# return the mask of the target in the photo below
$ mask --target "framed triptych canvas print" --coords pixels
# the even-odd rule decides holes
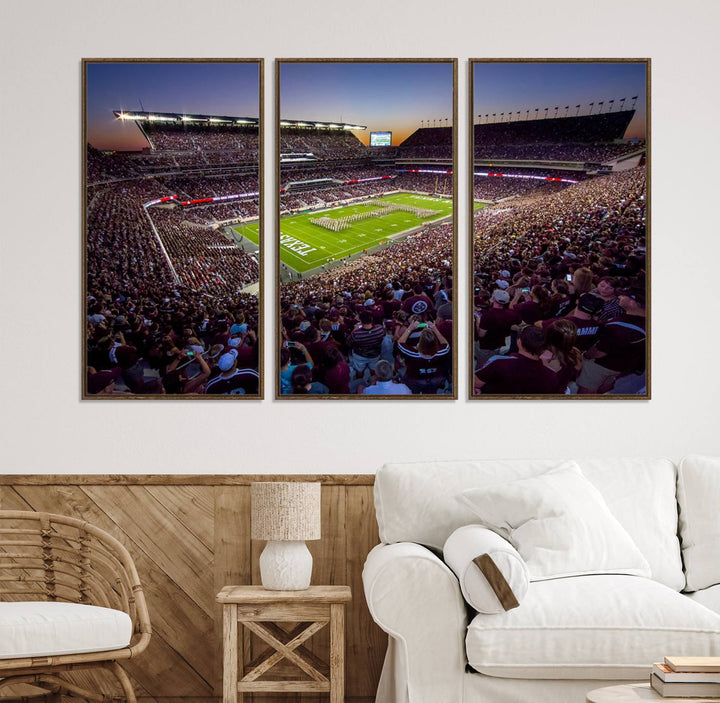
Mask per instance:
[[[467,388],[471,400],[522,398],[650,398],[649,59],[474,59],[469,62],[467,133],[469,138],[468,209],[468,318],[458,326],[457,142],[457,59],[277,59],[275,65],[274,172],[263,174],[263,61],[258,59],[83,59],[83,398],[263,398],[263,176],[274,193],[272,278],[264,287],[275,299],[272,382],[275,399],[457,399],[458,328],[468,349]]]

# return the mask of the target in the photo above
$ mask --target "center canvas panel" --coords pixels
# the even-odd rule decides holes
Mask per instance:
[[[454,343],[455,203],[455,60],[284,60],[277,63],[278,283],[278,370],[276,392],[278,397],[456,398]]]

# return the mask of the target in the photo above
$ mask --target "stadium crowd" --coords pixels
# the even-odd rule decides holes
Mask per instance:
[[[531,194],[538,195],[548,194],[564,189],[568,184],[531,179],[474,176],[473,196],[475,200],[493,202],[516,196]]]
[[[475,392],[482,394],[631,394],[644,392],[646,367],[646,267],[645,170],[641,167],[584,181],[548,196],[533,192],[497,207],[486,207],[474,215]]]
[[[548,143],[536,144],[489,144],[476,142],[474,147],[475,159],[497,159],[520,160],[582,162],[601,163],[617,159],[624,155],[638,150],[643,146],[636,143],[623,143],[617,144],[609,143],[591,144],[583,143],[567,144],[552,144]]]
[[[351,131],[347,130],[286,127],[280,127],[280,149],[281,155],[290,154],[312,154],[316,157],[324,160],[335,159],[351,159],[365,156],[367,148]]]
[[[280,384],[282,394],[312,393],[385,395],[451,393],[453,385],[451,352],[453,316],[452,292],[453,224],[442,224],[428,227],[382,249],[305,280],[283,284],[279,295],[282,332]],[[294,377],[297,372],[304,383],[296,383]],[[312,380],[309,387],[304,381],[309,375]]]
[[[86,288],[86,388],[88,395],[174,395],[259,394],[258,297],[239,291],[259,278],[257,262],[208,225],[216,219],[257,216],[259,206],[257,198],[216,205],[180,208],[175,205],[144,208],[143,203],[173,194],[189,199],[257,191],[257,174],[236,173],[234,168],[216,177],[190,176],[183,164],[194,167],[214,152],[202,150],[201,138],[197,154],[105,154],[87,146]],[[244,153],[236,144],[233,159],[257,156],[257,138]],[[187,132],[168,137],[174,146],[186,148]],[[159,166],[173,172],[168,176],[143,177]],[[224,149],[229,133],[212,145]],[[171,270],[158,238],[173,265]]]
[[[237,162],[257,163],[259,151],[259,139],[257,126],[248,127],[233,125],[214,124],[211,128],[204,124],[185,123],[181,124],[154,122],[143,122],[143,129],[150,140],[154,150],[168,156],[173,153],[190,152],[194,158],[182,165],[190,165],[194,163],[211,163],[229,155]],[[213,155],[209,161],[207,155]]]
[[[104,198],[96,200],[88,212],[86,330],[87,358],[87,389],[89,394],[178,394],[214,392],[204,387],[217,376],[235,374],[244,383],[233,392],[258,393],[257,355],[258,302],[255,296],[236,293],[231,295],[204,292],[175,282],[172,273],[153,236],[141,205],[117,192],[109,191]],[[237,350],[237,360],[224,355],[233,352]],[[223,369],[234,360],[227,373]]]
[[[215,291],[224,294],[229,294],[252,283],[257,282],[259,278],[259,270],[256,260],[237,247],[217,231],[200,225],[185,222],[182,218],[183,214],[173,210],[154,208],[149,213],[158,234],[182,283],[197,290]]]

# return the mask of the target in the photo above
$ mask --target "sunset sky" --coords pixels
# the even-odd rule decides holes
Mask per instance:
[[[368,126],[368,130],[355,132],[359,139],[368,144],[370,131],[392,131],[394,145],[401,143],[404,139],[421,126],[421,121],[436,120],[438,125],[452,125],[453,97],[453,63],[405,62],[339,62],[312,62],[306,63],[280,62],[280,101],[281,119],[291,119],[349,123]]]
[[[142,105],[145,111],[174,112],[258,118],[259,112],[259,64],[255,62],[177,62],[169,63],[141,62],[100,62],[86,64],[87,89],[86,94],[87,142],[99,149],[138,150],[148,146],[136,124],[117,120],[111,111],[120,109],[140,111]]]
[[[355,133],[366,144],[371,131],[392,131],[394,144],[398,144],[423,124],[452,125],[453,81],[452,63],[410,62],[280,62],[280,97],[281,119],[365,124],[369,129]],[[259,68],[257,63],[235,62],[98,62],[86,64],[86,86],[87,142],[100,149],[136,150],[148,146],[135,124],[119,122],[111,112],[118,109],[141,110],[164,112],[183,112],[256,118],[259,113]],[[606,113],[613,98],[615,111],[620,109],[620,98],[626,98],[625,108],[631,107],[637,94],[636,113],[625,137],[645,137],[646,108],[645,64],[640,62],[478,62],[474,64],[474,115],[513,112],[521,111],[521,119],[538,107],[541,118],[547,106],[550,117],[558,105],[560,117],[565,113],[564,106],[569,105],[572,116],[581,103],[580,114],[588,114],[590,101],[596,114],[600,100]]]
[[[603,112],[609,112],[609,100],[614,100],[613,111],[620,110],[620,99],[625,98],[624,108],[629,109],[633,103],[632,97],[637,96],[636,113],[624,137],[644,138],[647,104],[645,62],[484,62],[474,64],[474,123],[482,115],[496,113],[498,122],[500,112],[513,112],[513,120],[517,119],[517,111],[521,112],[520,119],[525,119],[528,109],[532,120],[538,107],[538,115],[541,119],[545,113],[544,108],[549,106],[548,117],[555,115],[555,106],[559,106],[558,116],[565,116],[565,106],[570,106],[569,115],[576,115],[576,105],[581,104],[580,115],[589,114],[589,102],[594,102],[593,115],[598,113],[600,100],[604,102]]]

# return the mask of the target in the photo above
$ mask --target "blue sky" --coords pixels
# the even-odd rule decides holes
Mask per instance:
[[[86,94],[87,139],[90,144],[101,149],[139,149],[148,145],[135,124],[119,122],[111,112],[118,109],[141,110],[140,101],[146,111],[171,112],[183,112],[244,117],[259,117],[259,64],[251,62],[189,62],[103,62],[86,64],[87,89]]]
[[[600,100],[604,102],[603,112],[610,110],[609,100],[614,100],[613,111],[619,111],[621,98],[626,98],[623,108],[628,109],[633,105],[632,97],[637,95],[636,112],[625,137],[645,137],[645,123],[647,104],[645,62],[486,62],[474,64],[473,105],[474,122],[478,122],[478,115],[496,114],[513,112],[513,119],[517,119],[517,111],[521,112],[520,119],[525,119],[527,109],[531,119],[535,114],[535,108],[539,108],[538,117],[544,117],[544,107],[549,107],[548,116],[554,116],[556,105],[560,108],[558,116],[565,115],[565,106],[570,106],[569,115],[576,115],[576,105],[581,104],[580,114],[589,114],[589,102],[594,102],[593,113],[598,113]]]

